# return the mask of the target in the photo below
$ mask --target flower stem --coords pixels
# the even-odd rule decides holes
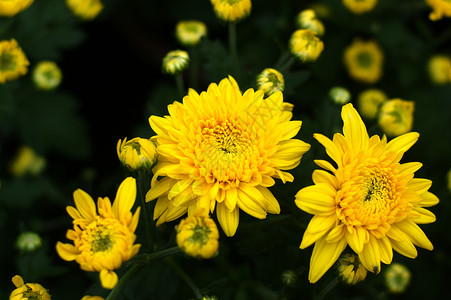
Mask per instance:
[[[178,93],[180,98],[181,98],[185,95],[184,82],[182,73],[178,73],[180,74],[175,75],[175,79]]]
[[[229,22],[229,26],[228,30],[229,36],[228,35],[229,41],[229,50],[231,55],[232,63],[232,71],[234,76],[237,81],[240,76],[240,70],[238,58],[237,45],[236,22]]]
[[[337,285],[339,281],[337,277],[335,277],[334,280],[331,281],[319,294],[315,299],[316,300],[320,300],[324,299],[325,296]]]
[[[166,261],[177,273],[188,285],[192,290],[196,297],[198,299],[202,298],[202,294],[200,290],[196,285],[192,279],[170,258],[169,257]]]
[[[292,66],[295,61],[295,57],[291,55],[290,55],[286,61],[282,64],[278,70],[281,74],[282,73],[287,70]]]
[[[105,300],[111,300],[115,299],[117,295],[122,288],[129,279],[131,277],[141,268],[143,267],[143,265],[137,264],[133,266],[120,278],[120,279],[116,285]]]
[[[144,172],[140,171],[138,173],[138,186],[139,196],[142,208],[142,215],[144,215],[144,219],[147,243],[146,248],[146,250],[150,250],[152,245],[154,244],[154,239],[151,226],[155,226],[152,223],[151,219],[151,215],[149,211],[148,206],[145,200],[145,195],[144,191],[146,190],[146,175]]]
[[[130,260],[125,263],[127,264],[147,264],[151,262],[173,254],[179,253],[181,252],[180,247],[176,246],[169,248],[165,249],[152,253],[137,255]]]

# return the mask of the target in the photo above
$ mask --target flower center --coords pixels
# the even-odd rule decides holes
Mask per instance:
[[[371,67],[373,61],[372,57],[370,53],[363,51],[365,52],[360,52],[357,56],[357,61],[359,65],[363,68],[367,68]]]
[[[113,245],[113,242],[110,235],[109,230],[103,226],[99,226],[95,232],[93,237],[92,246],[91,250],[95,253],[98,252],[103,252],[111,249]]]
[[[42,296],[40,292],[34,290],[28,286],[26,286],[27,288],[28,289],[24,292],[23,293],[22,297],[23,299],[34,300],[41,300],[42,298]]]
[[[9,53],[4,53],[0,55],[0,70],[4,71],[8,71],[13,70],[16,66],[15,59],[14,61],[14,56]]]
[[[197,243],[201,245],[205,245],[209,239],[209,236],[211,232],[209,228],[207,226],[197,225],[196,225],[193,230],[193,232],[192,236],[187,240],[193,243]]]

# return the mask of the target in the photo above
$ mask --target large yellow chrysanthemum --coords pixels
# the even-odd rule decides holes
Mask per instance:
[[[199,208],[212,212],[216,209],[218,220],[226,235],[233,236],[238,226],[240,209],[248,214],[260,219],[265,218],[267,213],[278,214],[280,210],[279,204],[268,188],[276,183],[273,178],[279,178],[284,182],[293,180],[293,175],[283,171],[295,168],[299,163],[303,154],[310,148],[309,144],[297,139],[291,139],[299,132],[302,121],[290,121],[292,105],[284,102],[282,92],[277,92],[265,99],[263,91],[248,90],[242,94],[235,80],[230,76],[218,84],[212,83],[207,91],[200,94],[191,89],[181,102],[176,102],[168,106],[169,116],[162,117],[152,116],[148,119],[152,128],[157,133],[156,140],[158,146],[159,158],[157,165],[153,168],[154,176],[145,200],[150,201],[158,198],[154,213],[154,219],[159,218],[157,225],[174,220],[186,213],[191,214]]]
[[[377,273],[381,270],[381,261],[386,264],[392,263],[393,250],[412,259],[418,255],[415,245],[432,251],[433,246],[418,225],[435,222],[435,215],[424,208],[435,205],[439,202],[438,198],[427,190],[431,185],[431,180],[414,178],[414,173],[423,165],[418,162],[399,164],[403,154],[417,141],[419,134],[413,131],[398,137],[387,143],[386,137],[373,136],[369,138],[365,125],[351,103],[342,107],[343,134],[337,132],[331,140],[320,134],[313,135],[325,148],[327,153],[335,162],[337,167],[324,160],[316,160],[316,164],[326,170],[315,170],[313,174],[314,185],[302,189],[297,193],[295,203],[301,209],[314,215],[305,231],[300,247],[305,248],[315,243],[310,263],[309,281],[316,282],[332,266],[347,245],[357,254],[362,263],[369,271]]]

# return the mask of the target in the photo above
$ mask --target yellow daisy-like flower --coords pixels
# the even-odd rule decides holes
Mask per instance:
[[[272,68],[267,68],[257,75],[257,89],[262,91],[268,96],[278,91],[284,92],[283,91],[285,87],[283,75],[278,71]]]
[[[0,84],[17,79],[19,77],[26,74],[28,70],[27,68],[29,64],[29,62],[24,53],[20,47],[15,39],[12,39],[8,41],[6,40],[0,41]]]
[[[344,6],[350,11],[355,14],[360,14],[365,13],[372,10],[375,6],[377,4],[377,0],[342,0]]]
[[[52,61],[41,61],[36,66],[33,71],[33,81],[38,88],[44,90],[52,90],[59,86],[61,82],[62,78],[62,73],[60,69],[56,63]]]
[[[441,55],[434,55],[429,61],[427,66],[429,75],[432,82],[438,85],[448,84],[451,83],[451,59],[449,56]]]
[[[378,81],[382,74],[382,68],[384,57],[381,49],[375,41],[368,41],[366,42],[359,39],[355,39],[352,44],[345,49],[344,54],[344,62],[348,72],[352,78],[367,83],[374,83]]]
[[[66,0],[66,3],[74,15],[78,17],[82,20],[88,21],[94,19],[100,13],[103,8],[103,4],[102,4],[101,0]]]
[[[451,17],[451,2],[448,0],[425,0],[426,4],[427,4],[434,10],[430,13],[429,17],[431,21],[436,21],[444,17]]]
[[[167,55],[163,58],[162,69],[163,73],[172,75],[176,75],[180,73],[188,67],[190,60],[188,52],[181,50],[173,50],[166,54]]]
[[[191,88],[182,103],[176,102],[168,106],[169,116],[162,117],[151,116],[149,120],[151,127],[157,134],[156,140],[158,145],[159,159],[153,170],[154,174],[149,191],[146,196],[146,202],[158,198],[153,216],[158,219],[157,225],[174,220],[186,213],[190,216],[198,209],[202,208],[212,212],[216,209],[217,219],[227,236],[233,236],[238,228],[240,210],[256,218],[264,219],[267,213],[277,214],[281,211],[279,204],[268,188],[275,184],[274,178],[279,178],[285,183],[294,179],[290,173],[283,171],[295,168],[300,162],[302,155],[310,148],[309,144],[297,139],[292,139],[300,129],[302,121],[291,121],[293,105],[283,102],[282,92],[277,92],[265,99],[263,91],[248,90],[242,94],[236,81],[230,76],[218,84],[211,83],[206,92],[199,94]]]
[[[176,241],[178,246],[187,254],[193,257],[207,259],[212,257],[217,253],[219,244],[218,242],[219,234],[216,224],[210,216],[201,211],[197,211],[193,215],[182,220],[177,227]]]
[[[318,36],[322,36],[323,35],[325,30],[324,27],[323,23],[316,17],[316,12],[312,9],[307,9],[302,11],[297,15],[296,20],[298,28],[303,29],[309,29],[315,32]]]
[[[177,39],[182,45],[189,46],[193,46],[198,44],[203,37],[207,35],[207,28],[204,22],[194,20],[188,21],[181,21],[177,23],[175,33]]]
[[[150,139],[146,139],[137,137],[127,141],[127,137],[123,141],[119,140],[117,144],[117,153],[120,160],[122,164],[128,168],[129,170],[134,171],[141,169],[146,169],[150,170],[157,158],[157,150],[155,145]]]
[[[335,262],[347,245],[355,252],[366,269],[377,274],[381,269],[381,263],[391,264],[394,250],[403,255],[413,259],[418,255],[415,246],[432,250],[432,244],[418,225],[435,222],[436,216],[424,207],[436,205],[440,200],[428,190],[432,184],[431,180],[414,178],[414,173],[423,165],[418,162],[400,164],[403,154],[417,141],[420,134],[413,132],[398,137],[388,142],[385,136],[381,138],[376,135],[369,138],[365,125],[351,103],[342,107],[343,134],[337,132],[331,140],[320,134],[313,135],[325,148],[327,153],[336,163],[336,167],[326,160],[315,160],[316,164],[326,170],[315,170],[312,177],[315,184],[301,189],[296,195],[295,203],[300,208],[313,216],[304,234],[300,247],[303,249],[315,243],[310,263],[309,281],[313,283],[319,280],[323,275]]]
[[[367,270],[360,261],[357,255],[353,254],[344,254],[337,260],[337,265],[338,277],[345,283],[349,285],[354,285],[366,279],[367,274]]]
[[[51,297],[46,289],[41,285],[37,283],[25,283],[21,276],[17,275],[12,278],[12,281],[16,288],[10,295],[9,300],[20,300],[24,299],[43,300],[50,300]]]
[[[315,61],[320,55],[323,50],[324,46],[323,42],[319,39],[314,31],[309,29],[297,29],[292,35],[289,42],[290,52],[302,62],[306,62]]]
[[[0,16],[9,17],[15,16],[17,14],[22,11],[23,11],[29,7],[34,1],[35,0],[0,0]]]
[[[380,111],[378,117],[378,123],[381,128],[388,136],[398,136],[408,132],[412,129],[413,124],[414,102],[400,99],[394,99],[383,102],[380,108]]]
[[[359,94],[358,99],[358,108],[360,115],[369,120],[375,119],[378,113],[380,106],[383,102],[387,100],[386,94],[382,91],[378,89],[367,89]]]
[[[135,214],[130,211],[134,204],[136,196],[136,182],[134,178],[128,177],[121,184],[118,189],[115,200],[112,206],[109,198],[98,198],[97,204],[98,214],[96,212],[96,205],[90,195],[80,189],[74,192],[75,207],[67,206],[67,212],[73,219],[74,230],[68,230],[66,236],[73,244],[57,242],[56,249],[62,259],[79,263],[82,270],[100,272],[100,280],[103,288],[112,289],[116,284],[119,278],[113,270],[120,268],[122,262],[128,260],[138,253],[141,244],[134,244],[136,237],[135,232],[139,219],[140,207],[137,208]]]
[[[16,155],[10,165],[10,170],[11,174],[18,177],[27,174],[33,175],[37,175],[42,172],[46,165],[46,160],[42,157],[37,154],[33,149],[27,146],[21,146],[18,150]]]
[[[394,263],[388,267],[384,274],[385,282],[387,289],[392,293],[401,293],[405,291],[408,286],[410,282],[411,276],[409,269],[405,266],[398,263]]]
[[[236,22],[246,17],[250,14],[252,5],[250,0],[210,0],[213,7],[215,13],[218,18],[227,22]]]

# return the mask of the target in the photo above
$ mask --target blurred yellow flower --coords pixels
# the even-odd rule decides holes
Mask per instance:
[[[435,21],[440,19],[444,17],[451,17],[451,2],[448,0],[425,0],[426,4],[428,4],[433,10],[430,14],[429,16],[430,20]]]
[[[451,83],[451,59],[449,56],[441,55],[435,55],[431,57],[428,63],[428,72],[432,82],[438,85],[447,84]]]
[[[332,99],[334,103],[339,105],[343,105],[351,101],[351,96],[350,92],[346,89],[342,87],[338,86],[337,86],[330,89],[329,94],[330,98]]]
[[[345,49],[344,54],[344,62],[348,72],[353,79],[367,83],[374,83],[378,81],[382,74],[382,68],[384,57],[382,50],[375,41],[368,41],[366,42],[359,39],[355,39],[352,44]]]
[[[19,236],[16,241],[16,247],[21,251],[26,252],[30,252],[34,251],[38,249],[42,246],[42,240],[40,236],[37,233],[33,232],[24,232],[19,235]]]
[[[123,165],[127,167],[129,170],[134,171],[142,169],[150,170],[153,165],[156,161],[157,157],[157,151],[154,141],[153,143],[150,139],[146,139],[137,137],[127,141],[127,137],[123,141],[119,140],[117,144],[117,152],[119,159]]]
[[[272,68],[267,68],[257,75],[257,89],[264,92],[267,97],[274,93],[278,91],[284,92],[283,91],[285,87],[283,75],[278,71]]]
[[[177,39],[182,45],[187,46],[193,46],[198,44],[203,37],[207,35],[207,28],[204,22],[194,20],[188,21],[181,21],[177,23],[175,33]]]
[[[46,164],[46,160],[42,157],[36,154],[34,150],[27,146],[21,146],[18,150],[16,156],[12,161],[10,165],[10,171],[12,175],[17,176],[21,176],[27,174],[33,175],[37,175],[45,168]]]
[[[410,282],[411,274],[407,267],[401,264],[397,263],[393,263],[393,264],[389,266],[385,272],[384,276],[387,289],[392,293],[401,293],[405,291]]]
[[[447,186],[450,193],[451,193],[451,169],[450,169],[447,174]]]
[[[74,15],[75,15],[81,19],[86,21],[94,19],[101,11],[103,9],[103,5],[101,1],[102,0],[66,0],[66,3]]]
[[[24,10],[28,8],[34,1],[35,0],[0,0],[0,16],[9,17],[11,17]]]
[[[297,29],[292,35],[289,42],[290,52],[302,62],[306,62],[315,61],[320,55],[323,50],[324,46],[322,41],[317,37],[315,32],[309,29]]]
[[[218,245],[219,233],[215,223],[208,214],[208,211],[197,211],[192,215],[182,220],[176,228],[177,231],[176,240],[178,247],[187,254],[193,257],[207,259],[212,257],[218,252]]]
[[[315,170],[312,176],[314,185],[303,188],[296,194],[295,203],[299,208],[313,216],[304,233],[300,246],[301,250],[315,243],[310,263],[309,281],[313,283],[319,280],[323,275],[335,262],[348,245],[358,256],[360,261],[367,270],[377,274],[381,269],[381,263],[391,264],[394,251],[413,259],[418,255],[415,246],[430,250],[434,247],[418,224],[433,223],[436,219],[435,215],[423,207],[429,207],[437,204],[440,200],[428,190],[432,183],[429,179],[414,178],[414,173],[423,165],[418,162],[400,164],[400,161],[405,152],[418,140],[419,134],[415,132],[407,133],[388,142],[385,135],[381,138],[376,135],[369,137],[365,125],[351,103],[342,106],[343,134],[336,133],[332,140],[320,134],[313,135],[325,148],[327,153],[334,161],[337,167],[324,160],[315,160],[316,164],[323,169]]]
[[[250,14],[252,5],[250,0],[210,0],[213,7],[215,13],[218,18],[227,22],[236,22],[246,17]]]
[[[39,89],[46,90],[52,90],[59,86],[61,82],[62,78],[62,73],[60,69],[56,63],[52,61],[40,61],[36,66],[33,71],[32,77],[34,83]]]
[[[189,56],[187,52],[182,50],[173,50],[166,54],[167,55],[163,58],[162,69],[163,73],[173,75],[179,74],[180,73],[188,67],[190,60]]]
[[[8,40],[10,41],[4,40],[0,41],[0,84],[17,79],[19,77],[26,74],[28,70],[27,68],[29,64],[29,62],[24,53],[20,47],[15,39]]]
[[[316,12],[312,9],[307,9],[302,11],[297,15],[296,20],[298,28],[303,29],[309,29],[315,32],[318,36],[322,36],[323,35],[325,30],[324,27],[323,23],[316,17]]]
[[[358,99],[358,110],[361,116],[362,116],[366,119],[371,120],[376,118],[380,108],[380,106],[383,102],[387,100],[386,94],[382,91],[378,89],[367,89],[359,94]]]
[[[85,295],[87,296],[82,296],[84,297],[80,300],[104,300],[104,298],[100,296],[95,296]]]
[[[17,275],[12,278],[13,283],[16,287],[16,289],[12,291],[10,295],[9,300],[23,300],[27,299],[32,300],[50,300],[51,297],[46,289],[41,285],[37,283],[25,283],[21,276]]]
[[[139,219],[140,207],[137,208],[135,214],[130,211],[135,203],[136,193],[136,182],[134,178],[128,177],[119,186],[114,203],[112,205],[108,197],[98,198],[97,205],[98,215],[94,201],[89,194],[78,188],[73,194],[76,208],[67,206],[67,212],[73,219],[74,230],[68,230],[66,236],[73,244],[57,242],[56,249],[60,257],[67,261],[76,261],[84,271],[95,271],[99,272],[102,288],[112,289],[118,281],[118,277],[114,270],[119,268],[123,262],[128,260],[138,253],[141,244],[134,244],[136,237],[135,232]]]
[[[360,261],[357,255],[353,254],[342,254],[340,258],[338,259],[337,264],[337,268],[338,276],[340,280],[349,285],[354,285],[366,279],[367,274],[367,270],[364,266]]]
[[[377,3],[377,0],[342,0],[344,6],[350,11],[355,14],[361,14],[370,11],[374,8]]]
[[[299,165],[302,155],[310,148],[309,144],[297,139],[293,139],[300,129],[302,121],[291,121],[293,105],[283,102],[282,92],[277,92],[265,99],[263,91],[248,90],[242,94],[236,81],[230,76],[217,83],[210,84],[207,90],[199,94],[191,88],[182,103],[176,102],[168,106],[169,116],[162,117],[154,116],[149,117],[150,126],[157,134],[156,140],[159,154],[158,162],[153,169],[154,176],[151,183],[151,188],[145,197],[148,202],[158,198],[154,212],[154,218],[158,220],[157,225],[177,219],[187,212],[189,217],[198,209],[202,208],[213,213],[215,208],[219,223],[227,236],[233,236],[238,228],[240,210],[259,219],[264,219],[268,213],[276,214],[280,213],[279,203],[268,188],[275,184],[274,178],[279,178],[284,182],[293,181],[294,177],[284,170],[290,170]]]
[[[413,121],[414,106],[414,102],[401,99],[397,98],[383,102],[380,108],[378,119],[378,123],[384,132],[389,136],[398,136],[408,132],[412,129]]]

